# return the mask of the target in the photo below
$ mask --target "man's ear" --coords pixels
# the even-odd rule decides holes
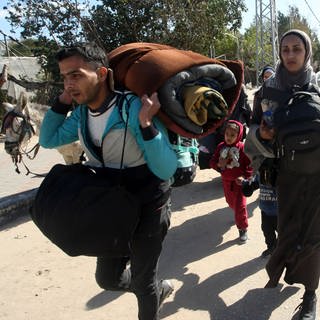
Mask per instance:
[[[96,72],[97,72],[98,78],[100,80],[105,81],[107,79],[108,69],[105,67],[102,67],[98,68]]]
[[[109,68],[108,69],[108,82],[109,88],[112,92],[113,91],[115,90],[114,85],[114,77],[113,70]]]

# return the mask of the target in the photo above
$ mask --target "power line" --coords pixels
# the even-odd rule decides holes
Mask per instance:
[[[9,35],[8,35],[1,30],[0,29],[0,33],[5,37],[7,37],[12,41],[24,47],[25,47],[25,48],[30,50],[31,49],[18,40]]]
[[[305,0],[305,2],[307,5],[312,14],[319,24],[320,24],[320,21],[310,6],[307,0]]]
[[[20,41],[16,39],[9,35],[5,33],[1,30],[0,31],[0,32],[3,36],[7,37],[11,40],[19,44],[22,44],[19,42]]]

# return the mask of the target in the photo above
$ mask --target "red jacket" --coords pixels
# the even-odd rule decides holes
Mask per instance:
[[[229,120],[229,121],[237,124],[240,128],[238,136],[235,142],[231,145],[226,144],[225,142],[221,142],[217,147],[210,161],[210,167],[217,171],[221,173],[222,179],[232,181],[241,176],[247,179],[251,176],[253,171],[250,160],[244,152],[244,143],[241,141],[243,133],[243,126],[240,122],[233,120]],[[226,168],[222,170],[217,166],[219,161],[219,157],[229,158],[228,164]]]

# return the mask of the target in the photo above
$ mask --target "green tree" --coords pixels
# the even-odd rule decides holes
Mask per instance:
[[[240,27],[242,19],[242,12],[246,10],[243,0],[210,0],[206,1],[196,0],[147,0],[143,1],[135,0],[98,0],[96,5],[90,5],[89,1],[63,0],[40,2],[36,0],[8,0],[9,15],[8,19],[13,27],[19,26],[22,30],[22,37],[41,37],[53,40],[60,45],[65,45],[76,41],[89,40],[96,40],[109,51],[122,44],[135,41],[158,42],[170,44],[179,48],[188,49],[207,54],[210,46],[215,38],[221,37],[225,30],[233,32]]]
[[[292,29],[299,29],[307,33],[310,37],[312,43],[313,55],[313,63],[316,69],[318,69],[320,65],[320,46],[319,39],[314,31],[311,29],[307,19],[300,14],[298,7],[294,6],[289,6],[289,10],[288,15],[285,15],[280,12],[278,15],[278,29],[279,37],[281,37],[287,30]]]
[[[47,79],[57,81],[59,77],[53,55],[59,47],[82,41],[96,41],[108,51],[128,42],[155,42],[168,44],[181,49],[192,50],[207,55],[211,46],[217,46],[217,51],[225,54],[231,59],[238,57],[240,48],[238,35],[233,38],[229,35],[236,35],[242,21],[242,12],[246,10],[244,0],[178,0],[99,0],[93,6],[89,0],[50,0],[46,1],[30,0],[7,0],[7,7],[9,14],[7,18],[13,29],[17,27],[22,28],[21,37],[35,40],[31,48],[31,53],[39,58]]]
[[[19,26],[22,30],[21,34],[22,38],[40,37],[49,39],[61,44],[65,44],[82,39],[84,36],[82,25],[82,21],[81,17],[88,7],[88,4],[85,2],[61,0],[51,1],[23,0],[7,0],[7,6],[3,8],[8,10],[8,15],[7,20],[11,23],[13,33],[15,32],[14,28]]]
[[[278,34],[279,38],[288,30],[294,28],[302,30],[306,32],[310,37],[312,42],[313,52],[313,60],[315,67],[319,66],[320,58],[320,53],[319,40],[317,36],[311,29],[306,18],[300,15],[298,7],[290,6],[287,14],[281,13],[283,12],[278,12],[277,20],[278,26]],[[254,21],[249,28],[245,32],[242,39],[243,60],[246,66],[251,69],[255,69],[256,49],[256,27]],[[270,53],[265,56],[271,56],[271,43],[266,42],[265,48],[257,48],[267,53]],[[265,64],[271,64],[271,61],[265,61]],[[268,29],[268,25],[265,25],[264,29]]]
[[[15,39],[10,39],[7,43],[9,50],[10,57],[11,55],[18,56],[34,56],[32,51],[35,47],[35,41],[32,39],[27,39],[19,41],[13,40]],[[3,53],[3,57],[7,55],[6,49]]]

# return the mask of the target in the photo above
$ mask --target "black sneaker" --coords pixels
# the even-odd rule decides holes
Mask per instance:
[[[316,320],[316,307],[317,299],[316,294],[310,295],[308,295],[304,294],[303,298],[303,302],[296,308],[302,310],[300,311],[298,320]]]
[[[270,254],[271,256],[274,250],[273,248],[268,248],[262,252],[261,257],[264,258],[268,257]]]
[[[171,281],[169,280],[160,280],[159,287],[160,292],[159,303],[159,309],[160,309],[165,299],[171,295],[174,290],[174,287]]]
[[[239,229],[239,239],[241,243],[245,243],[248,239],[247,232],[247,230],[243,229]]]

